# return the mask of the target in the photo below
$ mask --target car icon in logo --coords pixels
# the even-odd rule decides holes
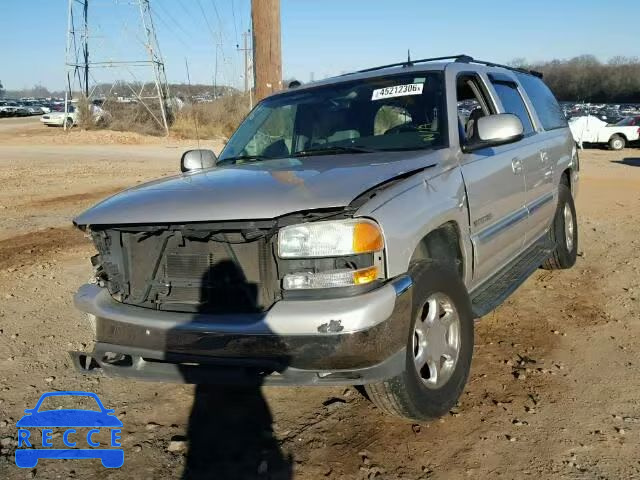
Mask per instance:
[[[15,453],[16,466],[23,468],[33,468],[41,458],[54,459],[82,459],[93,458],[100,459],[105,468],[120,468],[124,461],[124,453],[120,443],[122,422],[114,415],[114,410],[105,408],[96,393],[77,391],[62,391],[43,394],[33,409],[25,409],[25,415],[17,422],[18,432],[18,447]],[[50,397],[64,397],[64,401],[70,401],[69,397],[75,397],[82,400],[93,399],[98,409],[80,409],[70,408],[44,409],[42,405]],[[66,448],[53,448],[53,428],[63,428],[62,440]],[[109,443],[101,445],[96,437],[104,430],[108,430]],[[37,435],[35,428],[41,429],[41,440]],[[77,430],[90,428],[85,434]]]

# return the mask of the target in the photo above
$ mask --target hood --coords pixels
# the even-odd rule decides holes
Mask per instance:
[[[385,152],[279,159],[250,164],[225,166],[150,182],[119,193],[101,202],[79,215],[73,222],[77,225],[107,225],[181,223],[210,221],[270,219],[294,212],[346,206],[360,194],[373,187],[405,173],[440,163],[448,150],[442,149],[434,151],[404,152]]]

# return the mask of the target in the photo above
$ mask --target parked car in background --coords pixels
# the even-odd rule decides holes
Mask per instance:
[[[42,116],[40,121],[45,125],[50,127],[55,126],[66,126],[66,128],[71,128],[77,124],[78,118],[77,110],[75,106],[69,104],[68,111],[65,115],[65,111],[59,112],[51,112]]]
[[[640,127],[640,116],[630,116],[623,119],[616,123],[615,122],[615,126],[636,126]]]
[[[640,139],[640,127],[635,125],[617,124],[611,125],[591,115],[569,119],[569,124],[572,134],[575,140],[582,148],[584,144],[594,144],[607,145],[613,150],[621,150],[631,143],[636,142]]]
[[[42,108],[36,105],[33,105],[25,107],[27,110],[31,115],[41,115],[44,113],[45,113]]]
[[[28,107],[20,105],[21,106],[16,107],[16,109],[13,116],[24,117],[28,116],[32,115],[32,114]]]
[[[14,102],[10,102],[4,101],[5,102],[0,102],[0,117],[6,117],[15,116],[18,107]]]

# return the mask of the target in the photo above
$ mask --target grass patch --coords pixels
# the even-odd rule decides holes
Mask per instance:
[[[241,122],[249,112],[249,102],[247,97],[242,95],[231,95],[220,98],[210,103],[202,103],[186,105],[176,114],[170,131],[178,138],[193,139],[198,137],[202,139],[229,138]]]

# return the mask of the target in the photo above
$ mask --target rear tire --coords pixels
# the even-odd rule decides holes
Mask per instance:
[[[572,267],[576,263],[578,244],[578,238],[577,217],[573,197],[568,186],[563,183],[559,185],[559,197],[558,204],[554,220],[549,232],[549,237],[551,241],[555,246],[551,256],[543,263],[543,268],[550,270],[567,269]]]
[[[622,136],[618,135],[614,135],[610,138],[609,142],[609,146],[612,150],[617,151],[622,150],[625,148],[626,144],[626,140]]]
[[[366,385],[365,389],[370,400],[379,408],[389,414],[415,421],[423,421],[443,415],[455,405],[463,390],[469,375],[474,343],[474,324],[470,300],[465,286],[456,272],[439,263],[430,260],[417,262],[409,269],[413,283],[413,302],[411,328],[407,339],[405,371],[399,375],[383,382]],[[429,360],[418,370],[419,358],[429,358],[437,358],[436,364]],[[443,306],[432,307],[434,302],[444,301]],[[435,311],[433,322],[429,321],[431,311]],[[442,344],[436,341],[439,335],[444,339]],[[433,364],[437,375],[431,374]],[[422,326],[422,335],[418,331],[418,325]],[[454,357],[449,351],[457,352]],[[421,338],[429,339],[422,343]],[[425,347],[432,344],[432,348]]]

